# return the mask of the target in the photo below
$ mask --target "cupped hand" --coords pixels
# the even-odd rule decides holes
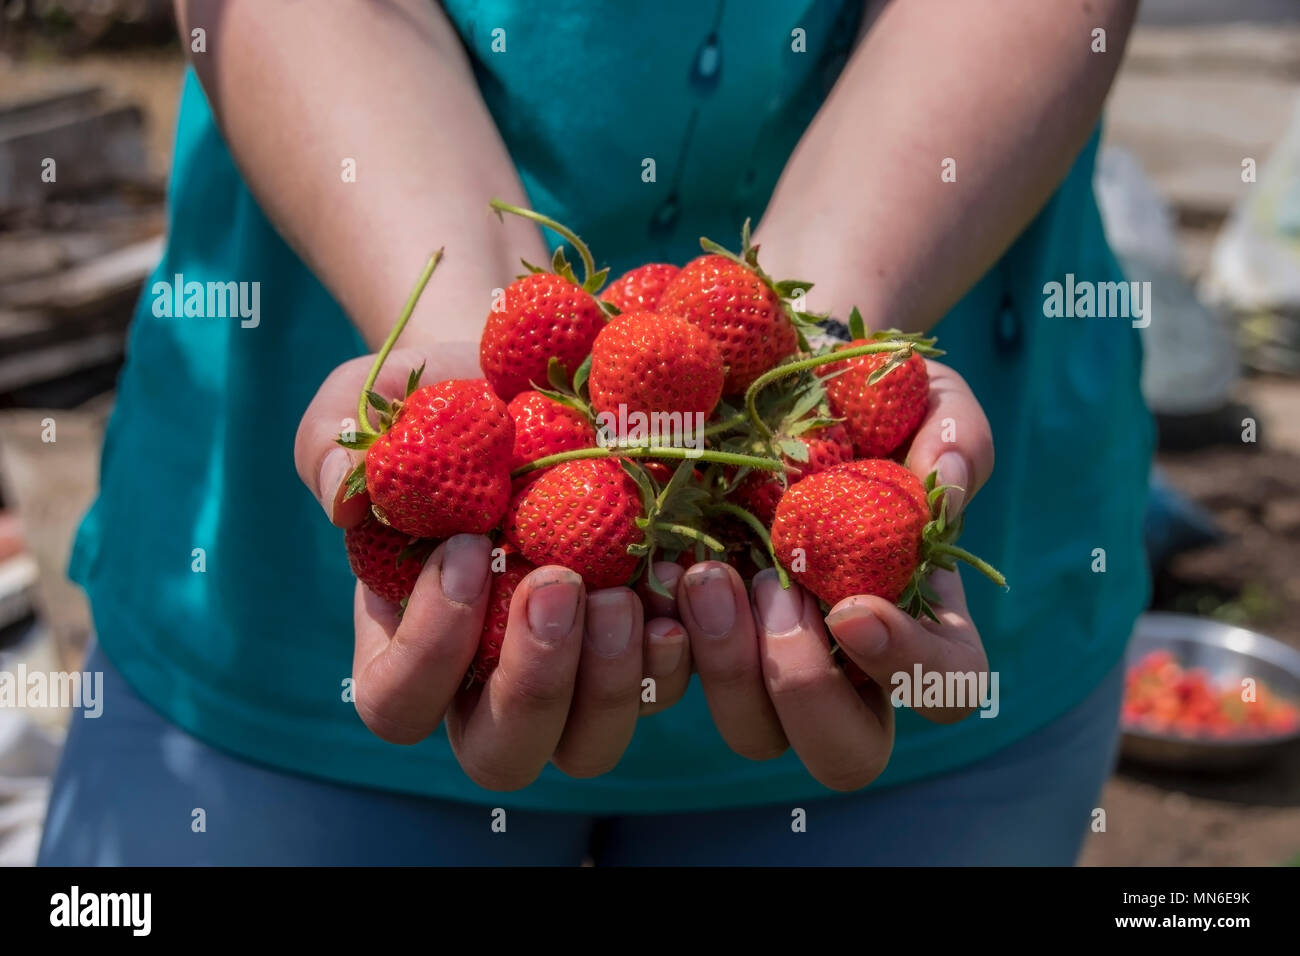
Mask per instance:
[[[734,569],[715,561],[692,566],[677,582],[676,600],[654,606],[655,614],[678,616],[690,635],[691,655],[716,726],[730,747],[740,755],[757,760],[772,759],[792,747],[812,776],[833,790],[855,790],[868,784],[884,770],[893,747],[894,717],[889,695],[895,673],[910,675],[918,663],[924,672],[983,674],[989,665],[977,630],[969,616],[959,574],[940,570],[929,579],[938,600],[934,608],[938,621],[915,619],[888,601],[870,595],[845,598],[824,616],[815,597],[796,585],[783,590],[774,570],[764,571],[754,578],[750,594]],[[922,479],[937,467],[940,481],[961,488],[948,494],[949,515],[957,515],[986,481],[993,467],[993,442],[988,422],[966,383],[952,369],[930,361],[930,407],[909,448],[907,466]],[[830,638],[872,681],[856,689],[832,654]],[[943,724],[964,718],[974,707],[918,707],[916,712]]]
[[[577,574],[555,565],[535,569],[515,589],[499,664],[487,681],[467,688],[464,680],[477,648],[491,592],[492,545],[485,536],[457,535],[440,544],[426,562],[404,611],[357,584],[354,602],[354,699],[359,716],[374,733],[392,743],[413,744],[430,735],[444,720],[453,751],[466,774],[483,788],[514,790],[532,783],[549,761],[573,777],[595,776],[613,768],[630,742],[638,715],[671,706],[685,690],[692,669],[687,631],[677,621],[660,617],[645,621],[641,598],[627,587],[586,593]],[[326,379],[302,418],[295,443],[296,470],[334,525],[347,529],[365,519],[370,500],[363,494],[344,501],[343,481],[362,455],[343,449],[334,441],[356,415],[357,398],[373,359],[370,355],[342,364]],[[375,388],[382,395],[401,395],[408,371],[426,358],[414,350],[395,350],[384,365]],[[450,377],[477,377],[477,370],[436,369],[432,361],[425,382]]]

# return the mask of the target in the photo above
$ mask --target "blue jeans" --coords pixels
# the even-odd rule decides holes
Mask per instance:
[[[64,866],[109,865],[576,865],[589,858],[599,865],[1071,865],[1076,859],[1097,799],[1115,757],[1122,663],[1072,712],[992,757],[948,774],[904,785],[805,802],[805,829],[796,833],[793,805],[694,813],[608,817],[512,810],[494,814],[493,808],[342,785],[275,770],[214,749],[164,720],[137,697],[96,647],[84,668],[104,673],[103,699],[111,703],[96,720],[74,715],[53,789],[38,864]]]

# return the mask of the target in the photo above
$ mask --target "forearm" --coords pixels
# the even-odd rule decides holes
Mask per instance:
[[[856,303],[872,327],[929,328],[994,263],[1057,188],[1095,124],[1120,59],[1138,0],[1096,0],[1091,6],[1026,0],[1001,0],[995,6],[939,0],[893,0],[867,34],[786,167],[758,233],[764,266],[779,277],[792,276],[816,282],[808,306],[842,316]],[[1093,29],[1105,29],[1107,53],[1092,53]],[[941,179],[943,160],[955,160],[955,182]]]
[[[535,226],[519,220],[500,223],[486,208],[494,195],[523,204],[523,192],[507,152],[479,94],[461,44],[439,7],[428,0],[345,0],[308,4],[268,0],[176,0],[183,39],[197,26],[207,30],[207,52],[190,54],[229,147],[249,187],[280,232],[337,299],[372,346],[384,340],[429,252],[446,244],[446,258],[403,337],[403,344],[469,357],[491,304],[491,289],[505,284],[518,270],[518,256],[544,260],[544,248]],[[355,182],[344,178],[344,161],[355,160]]]

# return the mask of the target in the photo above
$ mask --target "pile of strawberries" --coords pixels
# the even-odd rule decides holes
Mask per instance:
[[[605,287],[608,270],[596,271],[591,253],[574,233],[538,214],[494,201],[493,208],[535,220],[562,235],[579,252],[585,272],[580,279],[558,249],[548,269],[530,265],[496,297],[479,346],[483,378],[419,385],[423,369],[413,370],[401,398],[378,396],[370,388],[442,253],[431,259],[402,317],[379,354],[359,402],[359,429],[339,442],[366,455],[349,479],[348,494],[369,494],[372,514],[344,538],[352,570],[367,588],[389,601],[405,603],[425,560],[440,540],[458,533],[488,534],[500,548],[488,616],[469,680],[483,680],[497,664],[512,592],[531,568],[552,563],[573,569],[591,589],[639,583],[663,591],[649,569],[653,560],[726,560],[747,576],[774,565],[785,583],[794,578],[829,606],[853,594],[874,594],[933,617],[925,580],[932,569],[968,560],[1002,585],[998,572],[954,545],[960,522],[949,521],[934,474],[924,483],[897,462],[928,408],[927,356],[938,355],[933,339],[891,331],[868,334],[856,309],[849,320],[853,342],[814,350],[804,335],[822,318],[800,310],[809,283],[774,280],[761,269],[745,223],[739,255],[702,239],[704,253],[681,268],[661,262],[640,266]]]
[[[1241,683],[1229,681],[1217,686],[1208,673],[1201,669],[1183,667],[1173,653],[1167,650],[1148,652],[1126,672],[1122,718],[1125,728],[1196,738],[1238,738],[1291,734],[1300,728],[1300,706],[1276,693],[1262,681],[1256,681],[1254,700],[1244,701]]]

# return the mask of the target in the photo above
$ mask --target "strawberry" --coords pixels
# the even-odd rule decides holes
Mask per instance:
[[[422,542],[380,522],[372,515],[368,515],[361,523],[346,530],[344,534],[345,547],[350,567],[357,578],[372,592],[388,601],[400,604],[409,597],[420,574],[425,560],[432,551],[433,542]]]
[[[643,540],[643,533],[635,522],[642,517],[642,500],[636,481],[613,459],[587,459],[565,462],[552,467],[515,495],[508,508],[504,528],[507,539],[529,560],[537,565],[559,564],[580,574],[589,588],[605,588],[629,583],[639,562],[627,549]]]
[[[658,301],[657,311],[683,317],[705,331],[717,346],[727,369],[724,393],[740,394],[760,375],[794,353],[801,343],[795,322],[804,325],[813,317],[793,309],[787,297],[799,290],[807,291],[812,285],[794,280],[776,283],[758,266],[757,249],[749,243],[749,221],[742,230],[742,253],[738,256],[705,238],[700,241],[706,254],[691,261],[666,285]]]
[[[699,517],[693,506],[704,491],[688,480],[692,470],[688,461],[674,473],[674,479],[659,493],[639,467],[610,458],[571,460],[555,465],[513,496],[504,523],[505,538],[535,565],[557,564],[578,572],[590,589],[629,584],[659,546],[681,551],[700,539],[722,551],[722,545],[676,521]]]
[[[605,322],[605,314],[593,296],[567,277],[538,271],[515,280],[508,285],[488,316],[480,341],[480,366],[498,396],[507,402],[526,389],[548,383],[548,362],[554,356],[571,374],[584,361]]]
[[[929,381],[925,358],[914,352],[874,382],[869,381],[874,374],[896,358],[889,353],[869,354],[820,366],[818,373],[827,377],[824,386],[831,413],[843,419],[858,458],[878,458],[891,455],[908,440],[926,415],[929,398]],[[868,339],[858,338],[842,348],[869,344]]]
[[[944,510],[932,514],[932,504],[940,500],[947,486],[936,486],[933,473],[924,483],[904,467],[886,458],[843,463],[805,478],[791,486],[780,501],[772,528],[772,545],[779,560],[796,580],[831,606],[852,595],[871,594],[905,605],[911,613],[933,615],[923,583],[933,567],[953,568],[953,557],[970,562],[1002,587],[1006,582],[996,570],[953,544],[961,522],[948,524]]]
[[[625,313],[611,321],[594,340],[588,385],[593,405],[598,412],[658,412],[709,415],[717,404],[723,391],[724,371],[721,356],[708,335],[695,325],[671,315],[641,311]],[[693,428],[694,418],[684,420],[683,428]]]
[[[514,441],[511,465],[512,470],[540,458],[566,451],[596,446],[596,432],[588,418],[578,409],[534,390],[519,392],[509,403],[508,412],[514,423]],[[541,472],[532,472],[519,480],[530,480]]]
[[[775,516],[778,504],[788,485],[839,464],[853,460],[853,446],[848,432],[841,423],[812,428],[798,437],[804,447],[798,454],[805,460],[798,460],[787,454],[781,455],[786,468],[786,483],[777,475],[767,472],[751,472],[743,478],[732,494],[736,503],[749,510],[769,527]]]
[[[706,332],[718,348],[727,367],[724,392],[731,394],[743,392],[754,379],[796,351],[798,345],[795,329],[782,310],[780,297],[749,269],[719,255],[705,255],[693,260],[666,287],[659,301],[659,311],[682,316]]]
[[[601,300],[614,306],[622,312],[647,310],[654,311],[665,287],[680,271],[679,266],[663,263],[650,263],[631,270],[610,284],[600,296]]]
[[[369,441],[363,472],[375,515],[401,532],[418,537],[446,537],[456,533],[485,533],[499,524],[508,503],[511,489],[510,469],[515,430],[507,408],[484,380],[448,380],[413,390],[404,401],[389,404],[377,399],[386,430]]]
[[[486,681],[497,666],[505,637],[513,594],[520,583],[534,568],[516,552],[506,554],[506,563],[504,571],[494,572],[490,587],[489,601],[476,655],[467,676],[467,683]]]

